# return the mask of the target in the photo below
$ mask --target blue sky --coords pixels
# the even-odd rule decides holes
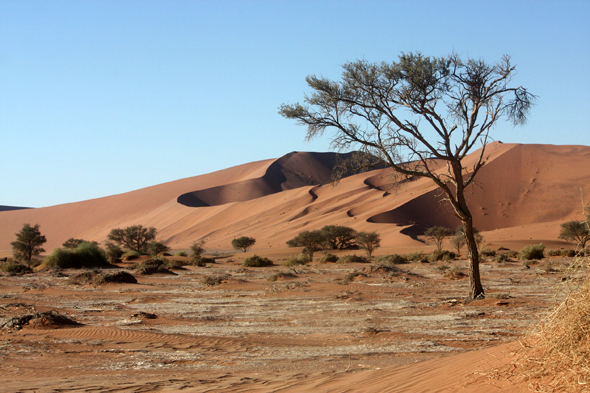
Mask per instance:
[[[277,114],[280,104],[300,102],[307,89],[304,78],[311,73],[338,80],[343,63],[362,58],[372,62],[395,61],[401,52],[419,51],[428,56],[443,56],[453,51],[493,63],[508,53],[519,70],[515,81],[540,97],[527,126],[515,128],[503,121],[493,130],[493,137],[504,142],[590,145],[590,133],[586,116],[590,107],[590,1],[222,1],[97,1],[0,1],[0,205],[40,207],[112,195],[258,160],[279,157],[292,151],[329,151],[329,137],[304,143],[305,129]]]

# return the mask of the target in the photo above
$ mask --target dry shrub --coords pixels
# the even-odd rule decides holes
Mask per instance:
[[[456,266],[452,266],[451,268],[447,269],[444,273],[445,278],[454,280],[459,279],[460,279],[467,276],[462,272],[460,268]]]
[[[580,258],[568,269],[571,276],[578,276],[583,267],[583,282],[578,284],[573,279],[566,282],[566,295],[564,300],[551,310],[533,330],[530,334],[521,341],[522,347],[517,351],[514,361],[502,368],[494,370],[490,375],[494,378],[506,378],[515,382],[526,381],[531,390],[542,392],[585,392],[590,391],[590,278],[587,267],[589,259],[584,260]]]

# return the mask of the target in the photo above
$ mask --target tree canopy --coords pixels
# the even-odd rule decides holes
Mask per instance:
[[[369,257],[371,257],[374,250],[380,247],[381,238],[378,233],[374,232],[359,232],[357,236],[357,244],[362,248],[366,250]]]
[[[569,242],[573,242],[578,244],[581,249],[585,249],[587,241],[590,241],[590,231],[589,224],[585,221],[567,221],[569,222],[562,223],[559,238],[563,239]]]
[[[30,263],[34,257],[45,251],[41,246],[47,242],[45,235],[41,235],[39,223],[32,226],[30,224],[26,223],[19,232],[16,233],[16,241],[11,242],[14,258],[20,260]]]
[[[246,252],[256,243],[256,239],[252,237],[242,236],[241,237],[233,239],[231,243],[233,248],[237,250],[241,250],[242,252]]]
[[[156,228],[152,227],[145,228],[141,225],[134,225],[122,229],[118,228],[112,229],[108,236],[108,240],[130,250],[133,250],[142,253],[146,253],[148,243],[155,239],[157,232]]]
[[[487,160],[486,147],[490,140],[490,131],[500,118],[505,117],[515,125],[524,125],[536,97],[523,87],[511,84],[517,69],[505,55],[495,64],[489,64],[481,59],[463,59],[455,53],[441,57],[427,57],[419,53],[401,53],[398,61],[377,63],[360,60],[344,64],[341,82],[311,75],[305,79],[313,92],[304,98],[304,104],[282,105],[279,111],[281,115],[307,127],[307,140],[321,135],[328,129],[333,130],[332,145],[340,150],[360,150],[363,157],[372,157],[381,162],[385,162],[400,176],[429,178],[439,187],[465,227],[466,240],[470,256],[470,298],[483,297],[484,291],[480,279],[477,246],[473,232],[473,218],[465,198],[465,188],[472,184],[476,176]],[[470,166],[464,165],[463,159],[479,145],[480,150]],[[447,170],[438,170],[441,166]]]
[[[442,248],[442,245],[445,239],[453,235],[454,233],[452,229],[438,226],[434,226],[429,228],[425,231],[424,236],[434,242],[439,252]]]

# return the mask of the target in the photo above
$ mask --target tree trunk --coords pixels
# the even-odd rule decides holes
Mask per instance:
[[[469,260],[469,269],[470,289],[469,298],[472,300],[485,297],[485,296],[482,284],[481,283],[479,268],[479,255],[477,245],[474,234],[473,225],[471,214],[468,215],[466,220],[462,220],[465,232],[465,237],[468,250]]]

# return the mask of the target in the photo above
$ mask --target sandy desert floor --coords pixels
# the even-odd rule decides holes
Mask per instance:
[[[139,284],[76,285],[67,281],[80,271],[42,272],[20,276],[3,276],[0,282],[0,325],[15,316],[53,310],[80,322],[80,326],[41,327],[34,319],[20,330],[4,329],[0,333],[0,391],[12,392],[123,391],[259,392],[280,391],[352,392],[419,391],[501,391],[510,391],[509,386],[473,376],[478,372],[504,360],[515,340],[540,318],[554,300],[561,273],[547,271],[546,261],[527,268],[519,261],[500,263],[485,261],[481,268],[487,299],[465,302],[469,279],[450,280],[442,275],[445,267],[457,265],[466,273],[467,261],[401,264],[398,272],[385,272],[370,264],[312,264],[294,268],[280,266],[281,258],[276,258],[274,267],[246,268],[240,266],[245,254],[223,256],[207,267],[187,267],[172,274],[137,276]],[[568,259],[550,258],[554,270],[561,271],[568,265]],[[203,277],[220,277],[219,285],[204,285]],[[289,273],[275,282],[268,279],[277,272]],[[510,388],[522,392],[523,386]],[[121,269],[130,268],[123,262]]]

